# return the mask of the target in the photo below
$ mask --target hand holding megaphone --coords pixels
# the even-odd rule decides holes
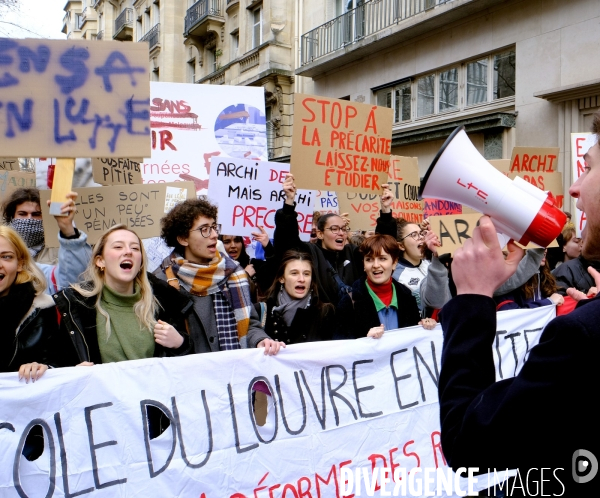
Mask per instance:
[[[452,272],[458,295],[465,294],[479,294],[492,297],[495,290],[514,274],[524,254],[524,250],[511,241],[507,245],[508,255],[505,259],[499,243],[495,226],[489,216],[482,216],[479,221],[479,225],[474,229],[472,237],[466,241],[463,246],[455,251],[452,264]]]
[[[460,203],[490,216],[493,223],[498,231],[523,245],[532,242],[542,247],[547,247],[560,233],[566,221],[566,215],[557,207],[551,193],[542,191],[519,177],[512,180],[500,173],[484,159],[470,141],[463,127],[459,127],[451,134],[435,157],[422,182],[419,192],[419,199],[430,197]]]

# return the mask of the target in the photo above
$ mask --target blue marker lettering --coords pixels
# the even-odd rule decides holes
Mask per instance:
[[[4,136],[11,138],[15,136],[15,133],[13,127],[13,122],[16,122],[20,131],[30,131],[32,124],[32,117],[33,101],[30,99],[25,99],[23,106],[23,113],[21,114],[16,103],[12,102],[7,103],[7,130]]]
[[[35,69],[38,73],[42,73],[46,70],[50,57],[50,50],[46,45],[42,45],[37,48],[37,53],[27,47],[19,47],[18,52],[20,59],[20,72],[27,73],[30,71],[32,62]]]
[[[143,131],[135,131],[133,125],[133,120],[143,120],[147,121],[150,117],[150,114],[148,108],[137,112],[133,109],[135,105],[144,105],[149,106],[149,99],[145,100],[133,100],[133,98],[126,101],[126,107],[127,111],[125,114],[127,126],[127,132],[131,135],[149,135],[150,131],[149,127],[145,127]]]
[[[88,110],[90,101],[83,97],[80,108],[77,114],[73,114],[73,112],[76,102],[71,96],[67,100],[65,107],[65,114],[68,120],[74,124],[91,122],[85,120],[85,116]]]
[[[104,65],[95,69],[95,74],[102,77],[103,79],[106,92],[111,93],[112,91],[112,84],[110,78],[111,75],[129,74],[131,78],[131,85],[135,87],[136,83],[134,76],[133,78],[133,73],[138,72],[145,74],[145,69],[141,67],[132,67],[125,56],[121,52],[113,51],[108,57]],[[116,62],[120,62],[124,65],[121,67],[116,67],[112,64]]]
[[[54,99],[54,139],[57,144],[61,144],[67,141],[76,141],[77,139],[75,133],[71,129],[68,135],[60,135],[60,108],[58,99]]]
[[[59,75],[55,76],[55,81],[61,88],[61,92],[64,94],[68,94],[85,84],[88,77],[89,71],[85,64],[85,60],[89,59],[89,53],[86,49],[80,48],[71,48],[62,54],[59,59],[61,66],[74,74],[71,76],[63,76]]]

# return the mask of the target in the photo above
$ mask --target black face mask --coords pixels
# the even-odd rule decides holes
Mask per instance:
[[[43,245],[44,241],[44,232],[42,220],[27,218],[15,218],[10,222],[9,226],[17,231],[26,244],[28,248],[30,248]]]

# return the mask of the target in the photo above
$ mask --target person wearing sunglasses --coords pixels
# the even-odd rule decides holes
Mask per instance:
[[[217,222],[217,207],[202,199],[188,199],[174,207],[161,221],[161,236],[167,245],[174,248],[173,252],[164,260],[154,274],[176,288],[190,300],[190,308],[187,312],[187,326],[194,353],[201,353],[244,348],[265,347],[265,354],[274,355],[286,344],[271,340],[261,327],[258,315],[252,303],[248,276],[239,263],[216,249],[221,226]]]
[[[283,207],[276,212],[275,221],[274,247],[276,255],[283,255],[286,251],[294,249],[311,254],[317,288],[321,301],[337,305],[340,299],[350,291],[350,286],[364,274],[363,259],[357,246],[347,243],[350,229],[347,220],[339,215],[331,213],[320,216],[316,225],[317,242],[311,245],[300,241],[297,215],[295,208],[296,188],[293,175],[288,174],[282,186],[286,197]],[[381,200],[381,214],[377,221],[376,232],[395,236],[396,224],[391,211],[392,194],[387,185],[384,185]]]

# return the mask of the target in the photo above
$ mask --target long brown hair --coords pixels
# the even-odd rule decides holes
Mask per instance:
[[[310,290],[313,296],[319,297],[317,288],[315,271],[310,254],[308,253],[296,250],[289,250],[284,253],[279,266],[276,272],[275,278],[272,284],[266,293],[267,299],[272,298],[276,298],[283,284],[279,281],[284,275],[286,266],[293,261],[305,261],[309,262],[311,269],[311,283]]]
[[[551,272],[546,259],[545,265],[541,266],[539,274],[535,274],[523,285],[523,290],[525,297],[529,299],[533,298],[538,285],[538,275],[540,279],[540,289],[543,298],[547,298],[558,291],[558,287],[554,276]]]

